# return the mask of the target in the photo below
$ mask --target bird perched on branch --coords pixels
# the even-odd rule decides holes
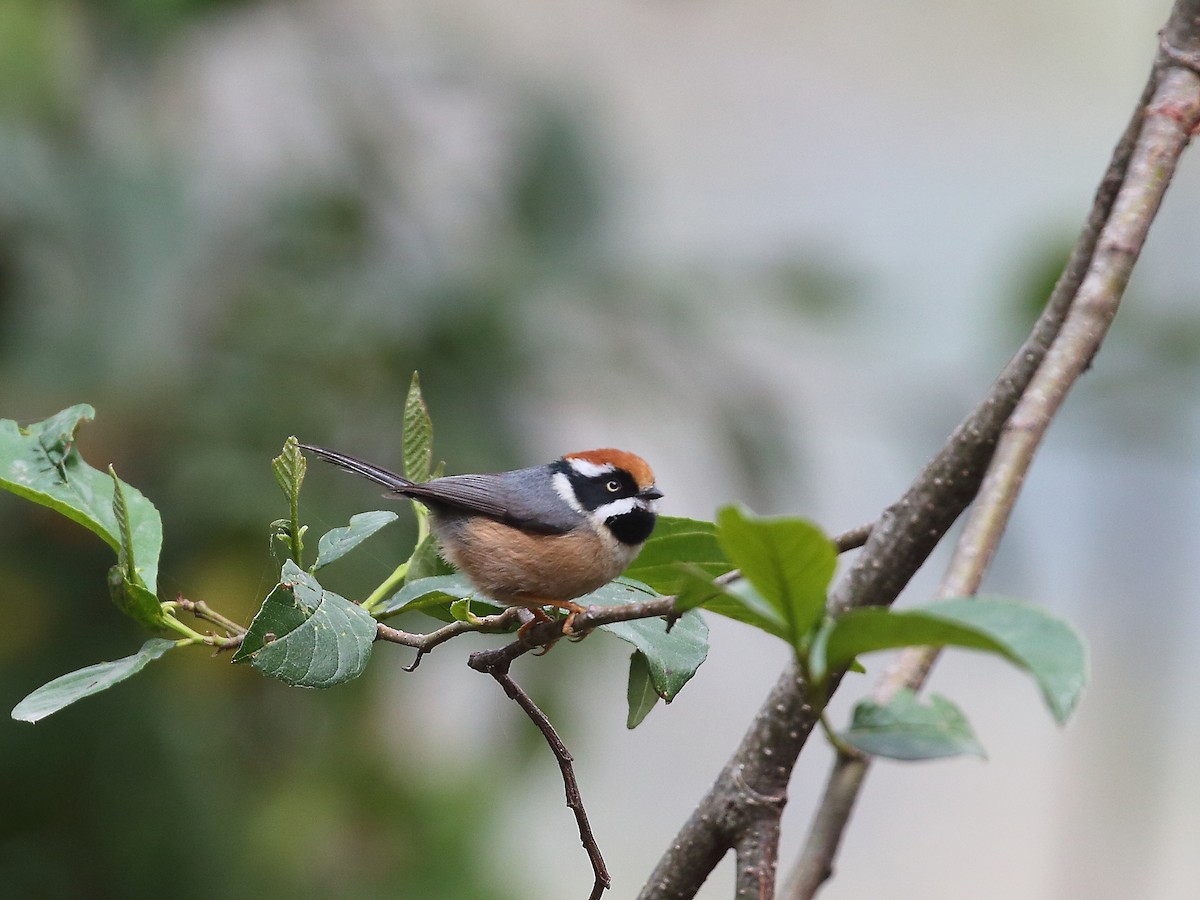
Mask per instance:
[[[551,606],[568,611],[563,633],[570,634],[573,620],[585,608],[573,601],[613,580],[631,563],[654,528],[660,493],[650,466],[636,454],[614,449],[600,449],[568,454],[550,464],[498,473],[453,475],[419,483],[350,455],[317,446],[299,444],[317,456],[386,487],[392,494],[418,500],[430,510],[429,525],[444,558],[462,572],[479,592],[502,604],[529,608],[545,620],[541,607]]]

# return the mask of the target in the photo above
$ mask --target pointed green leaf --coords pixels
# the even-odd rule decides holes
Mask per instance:
[[[108,575],[108,584],[110,597],[115,605],[124,613],[149,630],[157,630],[165,626],[161,603],[157,596],[139,584],[131,580],[121,566],[117,565],[110,568]]]
[[[648,662],[644,654],[635,649],[631,656],[627,688],[628,711],[627,728],[634,729],[641,723],[658,702],[660,698],[655,691],[650,674]]]
[[[716,526],[711,522],[675,517],[659,516],[653,532],[632,564],[625,572],[625,576],[647,583],[662,595],[677,594],[687,580],[680,567],[685,564],[692,570],[712,576],[723,574],[732,568],[717,539]]]
[[[306,474],[307,462],[300,449],[296,436],[289,436],[286,440],[280,455],[272,460],[272,470],[279,485],[289,502],[289,516],[281,526],[278,521],[273,524],[274,537],[283,540],[288,546],[288,553],[298,565],[302,564],[303,550],[303,536],[306,530],[299,522],[299,498],[302,485]]]
[[[449,621],[449,605],[455,601],[472,596],[473,588],[464,576],[455,574],[423,578],[408,582],[398,591],[373,608],[374,616],[382,618],[413,611],[421,611],[433,615],[433,608],[445,609],[445,614],[436,616]]]
[[[979,597],[946,600],[915,609],[895,610],[868,608],[852,610],[836,620],[824,643],[827,671],[839,670],[857,656],[871,651],[908,646],[954,646],[982,650],[1003,656],[1033,676],[1052,714],[1061,724],[1070,716],[1086,684],[1087,668],[1086,650],[1080,636],[1065,622],[1038,607],[1003,598]]]
[[[429,481],[432,458],[432,447],[433,429],[428,410],[421,392],[418,373],[414,371],[405,402],[403,416],[403,457],[405,477],[416,482]]]
[[[297,439],[293,436],[289,436],[285,442],[280,455],[272,459],[271,463],[272,471],[280,488],[289,500],[294,502],[298,497],[306,474],[307,462],[300,449]]]
[[[174,641],[157,638],[151,638],[144,643],[136,654],[114,661],[99,663],[59,677],[34,691],[22,700],[11,712],[12,719],[34,723],[77,701],[107,689],[139,672],[150,662],[160,657],[175,646]]]
[[[895,695],[889,703],[882,705],[872,700],[864,700],[856,706],[850,728],[839,736],[846,742],[864,753],[907,761],[967,755],[986,756],[984,751],[965,717],[955,704],[941,696],[931,695],[928,705],[922,703],[911,690],[902,690]]]
[[[708,649],[708,628],[702,617],[694,610],[678,618],[668,632],[664,618],[639,619],[598,626],[600,630],[607,631],[631,644],[645,655],[654,689],[659,696],[670,702],[691,678],[706,658]],[[592,593],[576,599],[579,604],[610,606],[641,602],[660,596],[649,586],[631,579],[621,578]]]
[[[113,511],[116,522],[119,542],[118,555],[118,565],[126,574],[131,581],[137,581],[136,569],[133,543],[127,508],[121,483],[116,474],[114,468],[110,463],[108,470],[113,486]]]
[[[683,579],[675,604],[675,609],[679,612],[698,607],[761,629],[772,635],[788,640],[787,627],[780,614],[744,579],[739,579],[728,585],[718,585],[705,573],[700,570],[682,566]]]
[[[293,686],[328,687],[359,677],[369,659],[376,632],[376,621],[363,608],[332,592],[324,590],[314,578],[289,560],[283,567],[280,583],[268,596],[253,621],[233,662],[249,661],[259,671]]]
[[[814,524],[794,518],[762,518],[749,515],[731,506],[718,511],[718,538],[726,555],[784,622],[787,639],[797,646],[824,614],[827,589],[836,565],[836,547]]]
[[[94,418],[94,410],[84,403],[56,414],[43,422],[21,428],[13,420],[0,420],[0,487],[31,501],[47,507],[93,531],[119,554],[121,546],[120,528],[113,511],[113,482],[109,475],[85,463],[75,445],[75,433],[80,423]],[[162,535],[161,520],[155,506],[137,490],[126,484],[123,490],[129,532],[141,582],[151,591],[155,590]]]
[[[108,471],[111,478],[113,493],[113,512],[116,522],[119,541],[118,564],[110,569],[108,579],[110,596],[117,607],[148,630],[157,630],[164,625],[161,603],[156,595],[144,587],[136,565],[135,548],[127,503],[125,499],[125,486],[117,477],[114,469],[110,464]]]
[[[680,563],[677,571],[680,578],[674,589],[676,611],[681,612],[701,607],[720,598],[726,594],[726,587],[714,583],[713,579],[702,569],[689,563]]]
[[[360,513],[352,516],[348,525],[332,529],[321,537],[318,546],[318,556],[315,568],[318,569],[338,559],[380,530],[398,518],[396,512],[380,510]]]

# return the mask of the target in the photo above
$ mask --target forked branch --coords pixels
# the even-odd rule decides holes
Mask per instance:
[[[499,651],[491,650],[478,651],[469,658],[468,666],[491,676],[501,685],[507,695],[517,703],[539,729],[557,760],[564,784],[567,805],[575,815],[581,842],[586,851],[594,873],[594,884],[588,900],[598,900],[611,885],[611,879],[590,825],[574,773],[572,756],[549,720],[532,699],[510,676],[511,651],[506,653],[507,647]]]
[[[1181,130],[1186,128],[1187,115],[1170,103],[1150,103],[1157,77],[1146,92],[1098,190],[1089,219],[1065,269],[1033,331],[977,408],[963,421],[901,499],[885,511],[858,559],[830,596],[830,611],[835,614],[864,605],[890,605],[980,488],[998,440],[1064,326],[1067,313],[1088,278],[1105,282],[1106,290],[1120,295],[1139,246],[1120,240],[1099,241],[1102,233],[1119,217],[1127,224],[1140,220],[1143,234],[1157,207],[1115,206],[1118,194],[1134,167],[1130,161],[1144,118],[1175,119]],[[643,900],[682,900],[693,896],[724,854],[735,845],[742,852],[746,830],[735,774],[760,794],[782,794],[819,712],[808,699],[805,682],[794,663],[781,675],[736,752],[661,859],[640,895]],[[1186,59],[1196,59],[1194,31],[1200,27],[1200,0],[1179,0],[1165,35],[1168,45],[1184,51]],[[1159,159],[1149,180],[1158,184],[1158,197],[1170,172]],[[1089,285],[1086,305],[1105,292]],[[1132,176],[1143,178],[1140,157]],[[1048,412],[1056,411],[1061,395]],[[773,885],[762,887],[768,897]],[[1072,332],[1086,327],[1076,323]]]
[[[1200,120],[1200,2],[1180,2],[1163,34],[1160,52],[1143,98],[1117,151],[1114,166],[1127,155],[1124,180],[1096,242],[1096,250],[1059,335],[1004,428],[997,450],[938,592],[939,598],[974,595],[996,550],[1026,474],[1049,425],[1068,392],[1093,359],[1112,322],[1132,270],[1179,159]],[[810,899],[832,872],[833,860],[869,766],[869,759],[837,759],[808,839],[783,896],[789,900]],[[876,699],[884,703],[902,688],[920,689],[937,659],[937,649],[915,647],[904,653],[876,691]]]

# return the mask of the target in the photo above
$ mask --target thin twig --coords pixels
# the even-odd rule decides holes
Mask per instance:
[[[193,601],[184,597],[180,593],[175,602],[179,608],[191,613],[197,618],[213,623],[224,629],[231,635],[244,635],[247,629],[238,623],[226,617],[210,607],[203,601]]]
[[[423,656],[441,644],[464,633],[483,632],[503,632],[511,629],[525,611],[521,608],[512,607],[499,614],[452,622],[432,632],[410,633],[378,622],[376,639],[415,648],[419,652],[407,671],[415,670]],[[675,596],[664,596],[647,601],[612,606],[592,605],[576,616],[572,629],[578,633],[603,625],[644,618],[663,617],[670,618],[675,615]],[[521,643],[524,653],[537,647],[548,646],[563,638],[563,618],[531,625]],[[873,526],[867,523],[831,539],[841,553],[861,546]],[[742,578],[738,570],[732,570],[714,579],[715,584],[725,586]]]
[[[591,900],[596,900],[610,885],[611,880],[587,819],[573,771],[572,758],[546,716],[508,674],[509,666],[517,657],[542,647],[549,647],[563,637],[564,619],[533,623],[523,637],[504,646],[475,652],[469,657],[468,665],[495,678],[510,697],[518,702],[542,732],[559,762],[569,806],[575,813],[581,839],[592,863],[595,879]],[[496,615],[450,623],[432,632],[421,634],[406,632],[378,622],[376,639],[416,648],[417,655],[406,671],[414,671],[424,655],[441,644],[463,633],[508,630],[526,610],[514,607]],[[640,603],[611,606],[591,605],[575,618],[573,629],[579,633],[600,625],[636,619],[663,616],[669,619],[674,615],[675,597],[667,596]],[[739,866],[745,878],[755,878],[759,884],[774,883],[777,840],[764,845],[748,841]],[[765,800],[745,785],[749,808],[766,802],[776,810],[760,819],[755,834],[777,831],[778,810],[784,803],[783,795]],[[866,524],[832,538],[839,553],[860,547],[869,537],[873,524]],[[719,585],[731,584],[742,577],[737,569],[713,579]],[[771,848],[769,857],[762,856],[763,846]]]
[[[874,521],[854,528],[835,536],[832,540],[836,547],[839,554],[864,546],[869,538],[875,526]]]
[[[376,639],[411,647],[417,649],[417,655],[406,671],[415,671],[424,655],[439,645],[463,633],[506,631],[518,623],[521,609],[517,607],[511,607],[498,614],[466,620],[457,620],[431,632],[425,633],[411,633],[397,629],[378,621],[376,627]]]
[[[808,838],[787,883],[780,894],[780,900],[794,900],[815,889],[808,886],[814,881],[818,886],[832,876],[833,859],[868,771],[867,762],[860,757],[838,754],[809,832]]]
[[[594,885],[588,900],[598,900],[611,885],[611,879],[588,819],[573,768],[573,757],[547,717],[525,691],[513,680],[508,671],[513,651],[508,648],[520,647],[518,642],[506,648],[500,648],[500,652],[487,650],[472,654],[468,663],[470,667],[493,677],[501,686],[507,695],[521,707],[541,732],[558,762],[564,785],[567,804],[574,814],[582,844],[586,851],[594,873]]]
[[[1128,174],[1098,240],[1093,259],[1061,331],[1005,428],[994,458],[937,594],[941,598],[975,594],[999,543],[1028,468],[1049,425],[1071,387],[1090,364],[1111,323],[1129,277],[1178,160],[1200,118],[1200,80],[1194,70],[1200,33],[1200,3],[1178,3],[1163,37],[1163,50],[1157,64],[1166,68],[1160,79],[1156,68],[1113,163],[1117,165],[1132,132],[1138,135],[1127,165]],[[804,849],[783,897],[792,900],[810,899],[832,872],[832,864],[867,771],[869,760],[838,758]],[[877,689],[875,698],[884,703],[902,688],[920,689],[939,654],[935,648],[912,648],[905,652]],[[1186,42],[1186,50],[1167,42],[1173,40]]]

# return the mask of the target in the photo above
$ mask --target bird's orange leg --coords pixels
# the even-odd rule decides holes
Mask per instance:
[[[521,605],[530,609],[534,614],[536,618],[522,626],[518,631],[518,636],[523,639],[529,628],[540,622],[551,620],[541,607],[549,606],[564,610],[568,613],[562,628],[563,635],[570,637],[575,634],[572,628],[573,621],[577,615],[585,611],[586,607],[572,601],[563,601],[551,600],[540,597],[521,597]]]
[[[535,617],[520,626],[517,632],[518,640],[525,640],[528,632],[534,626],[544,622],[548,622],[553,620],[551,616],[544,612],[541,608],[531,606],[527,607]]]
[[[567,615],[562,628],[563,635],[570,637],[575,634],[572,627],[575,617],[586,610],[586,607],[573,601],[543,601],[541,605],[550,606],[567,611]]]

